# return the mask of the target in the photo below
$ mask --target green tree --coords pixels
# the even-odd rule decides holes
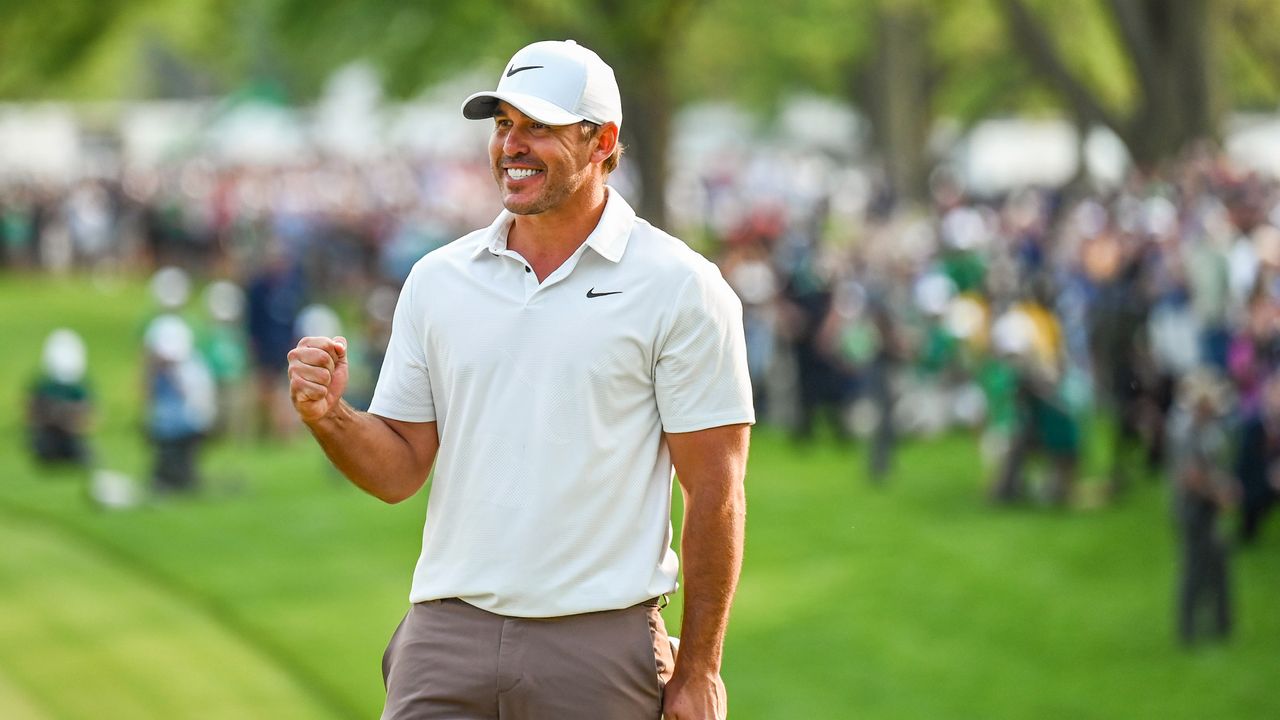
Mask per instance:
[[[714,0],[687,43],[685,66],[705,70],[682,80],[690,96],[732,98],[769,113],[780,101],[799,92],[815,92],[844,98],[861,111],[868,124],[871,155],[882,165],[897,196],[909,200],[922,200],[934,159],[928,155],[928,140],[938,116],[955,117],[968,124],[994,108],[1007,109],[1027,82],[1026,74],[1000,58],[999,20],[984,3],[953,3],[942,0],[780,0],[773,12],[763,13],[756,7],[727,0]]]
[[[0,98],[40,97],[45,95],[50,81],[66,75],[81,65],[93,52],[117,19],[125,13],[128,4],[123,0],[105,0],[89,3],[72,0],[6,0],[0,7]]]
[[[1233,106],[1232,87],[1243,87],[1246,100],[1275,99],[1275,54],[1278,45],[1257,28],[1272,27],[1278,18],[1276,4],[1231,0],[1211,3],[1207,0],[1107,0],[1091,8],[1108,19],[1115,44],[1125,59],[1107,70],[1123,77],[1130,88],[1119,101],[1102,96],[1098,85],[1075,69],[1063,46],[1068,32],[1052,32],[1051,27],[1073,28],[1070,17],[1059,17],[1056,23],[1046,21],[1055,8],[1034,8],[1023,0],[998,0],[1013,43],[1046,84],[1055,91],[1065,105],[1083,124],[1107,126],[1124,141],[1137,165],[1149,167],[1174,156],[1194,140],[1220,138],[1224,113]]]
[[[622,88],[626,121],[622,133],[642,186],[640,212],[661,225],[664,219],[664,184],[672,116],[679,105],[692,99],[717,98],[742,102],[767,114],[793,93],[812,91],[846,98],[864,113],[875,154],[901,197],[921,197],[931,162],[926,141],[938,118],[957,118],[962,127],[994,114],[1062,109],[1083,128],[1098,124],[1113,128],[1143,165],[1172,155],[1191,138],[1219,135],[1224,112],[1236,107],[1273,109],[1280,96],[1280,36],[1270,30],[1280,23],[1280,5],[1270,0],[998,0],[958,3],[941,0],[778,0],[767,7],[733,0],[533,0],[511,5],[482,0],[364,0],[359,4],[320,0],[0,0],[0,98],[101,97],[146,98],[229,92],[248,84],[276,86],[297,102],[315,97],[334,68],[363,57],[378,66],[392,95],[406,96],[464,69],[488,67],[496,74],[513,49],[534,39],[574,37],[602,54],[615,68]]]
[[[355,8],[345,3],[308,0],[277,0],[271,24],[291,60],[287,72],[311,93],[332,68],[355,57],[366,57],[383,69],[392,92],[408,93],[461,69],[488,62],[496,71],[521,44],[540,39],[573,38],[600,53],[614,68],[621,88],[624,110],[623,141],[632,148],[625,162],[634,163],[642,190],[638,211],[657,225],[665,224],[664,186],[667,173],[666,159],[676,98],[672,90],[672,56],[701,0],[654,0],[635,4],[618,0],[530,0],[520,4],[492,3],[480,0],[441,2],[402,2],[394,0],[370,0]]]

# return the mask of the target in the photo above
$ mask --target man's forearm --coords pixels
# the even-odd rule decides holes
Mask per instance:
[[[731,604],[737,585],[743,554],[745,518],[745,496],[741,482],[725,487],[708,486],[686,494],[684,523],[681,546],[684,570],[684,611],[681,632],[681,644],[676,666],[677,673],[710,674],[719,672]]]
[[[334,466],[361,489],[386,502],[397,503],[412,496],[425,483],[439,443],[435,435],[434,423],[430,423],[429,432],[418,431],[415,443],[391,422],[372,414],[359,412],[343,401],[334,411],[319,420],[306,424]]]

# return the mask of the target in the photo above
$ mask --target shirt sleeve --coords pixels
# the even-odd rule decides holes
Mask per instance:
[[[668,432],[688,432],[731,424],[754,423],[755,418],[746,359],[741,303],[714,265],[708,263],[687,279],[677,295],[665,337],[660,346],[654,373],[655,392],[663,429]]]
[[[391,335],[369,410],[370,413],[405,422],[430,422],[436,419],[425,347],[424,309],[417,299],[417,273],[412,273],[406,282],[398,299],[393,318]]]

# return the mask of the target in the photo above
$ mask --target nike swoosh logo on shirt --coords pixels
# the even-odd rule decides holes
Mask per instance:
[[[593,298],[616,294],[620,294],[624,291],[615,291],[595,293],[594,287],[587,291],[586,296],[588,298]]]

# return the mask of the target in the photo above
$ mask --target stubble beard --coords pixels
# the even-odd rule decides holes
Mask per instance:
[[[567,194],[563,189],[553,189],[544,191],[528,201],[512,201],[504,197],[503,202],[505,209],[517,215],[534,215],[543,213],[559,205]]]

